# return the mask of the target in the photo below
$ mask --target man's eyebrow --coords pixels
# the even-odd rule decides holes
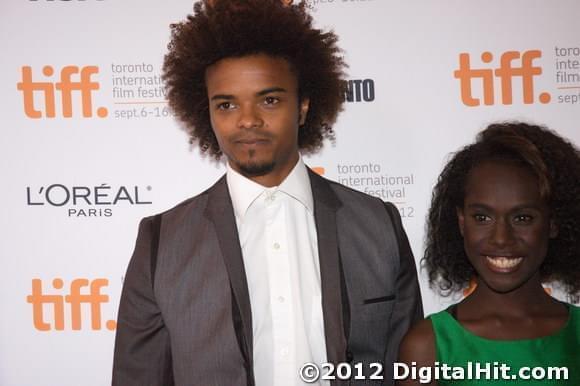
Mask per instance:
[[[263,96],[272,93],[280,92],[281,93],[285,93],[288,91],[287,90],[281,87],[270,87],[272,88],[267,88],[260,91],[255,94],[258,96]],[[213,96],[212,96],[210,100],[214,101],[215,100],[231,100],[235,99],[234,95],[224,94],[217,94]]]
[[[262,96],[267,95],[274,92],[287,92],[289,91],[282,87],[270,87],[259,91],[255,94],[258,96]],[[210,100],[214,101],[219,99],[220,100],[231,100],[236,98],[232,95],[226,94],[217,94],[213,96],[212,96]]]
[[[287,90],[281,87],[272,87],[260,91],[255,95],[260,96],[262,96],[270,93],[279,92],[285,93]]]
[[[212,102],[214,100],[233,100],[234,98],[234,96],[233,95],[221,94],[217,94],[211,97]]]

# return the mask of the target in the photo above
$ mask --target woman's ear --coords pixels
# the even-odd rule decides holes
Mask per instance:
[[[458,222],[459,229],[462,236],[463,238],[464,234],[464,218],[465,220],[463,208],[457,207],[456,206],[456,211]]]
[[[556,223],[552,218],[550,221],[550,230],[549,237],[552,239],[557,237],[559,232],[559,229]]]

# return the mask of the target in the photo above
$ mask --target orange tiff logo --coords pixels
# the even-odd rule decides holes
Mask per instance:
[[[493,66],[472,68],[470,54],[462,52],[459,56],[459,68],[454,73],[454,78],[459,78],[462,102],[468,106],[480,106],[480,99],[474,96],[472,90],[473,80],[480,80],[483,92],[483,105],[494,105],[496,100],[494,82],[495,78],[499,78],[501,90],[501,104],[510,106],[513,102],[513,80],[517,77],[521,79],[523,98],[523,104],[531,104],[535,102],[534,87],[534,77],[542,74],[542,68],[534,65],[534,60],[540,58],[542,54],[540,50],[530,50],[522,53],[518,51],[507,51],[502,54],[497,69]],[[494,58],[492,53],[484,51],[481,55],[481,61],[486,64],[491,64]],[[538,97],[539,102],[545,104],[550,102],[552,96],[546,92],[541,92]]]
[[[60,81],[55,82],[49,81],[33,81],[33,72],[31,66],[24,66],[21,68],[22,76],[21,81],[17,85],[17,89],[22,91],[25,116],[37,119],[43,117],[43,113],[46,118],[52,118],[56,117],[56,98],[57,90],[60,95],[62,117],[69,118],[73,116],[73,92],[80,92],[79,99],[83,117],[88,118],[93,116],[92,92],[100,89],[100,84],[90,79],[93,75],[98,74],[99,68],[96,66],[87,66],[80,68],[77,66],[66,66],[61,69],[60,74]],[[42,70],[42,74],[47,77],[51,77],[54,73],[54,68],[51,66],[44,66]],[[98,117],[103,118],[108,115],[108,110],[104,107],[100,107],[95,111]],[[44,110],[40,109],[35,102],[40,93],[44,101]]]
[[[81,309],[83,304],[89,305],[91,324],[91,330],[102,330],[101,311],[102,304],[109,302],[109,296],[101,293],[101,289],[109,284],[107,279],[97,279],[90,281],[88,279],[81,278],[71,281],[69,293],[65,295],[61,294],[46,294],[43,292],[41,279],[32,279],[32,293],[27,296],[27,302],[32,304],[33,310],[33,324],[36,329],[42,331],[59,330],[61,331],[65,329],[65,303],[70,310],[70,325],[73,330],[80,330],[82,326],[82,316]],[[52,280],[52,288],[59,290],[63,289],[64,283],[62,279],[58,278]],[[115,330],[116,324],[115,320],[110,320],[105,323],[108,330]],[[48,310],[53,316],[52,325],[45,317],[45,311]],[[81,291],[83,288],[88,289],[88,293],[81,293],[86,291]]]

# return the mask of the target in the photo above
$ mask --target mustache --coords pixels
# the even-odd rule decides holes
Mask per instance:
[[[276,138],[272,133],[258,129],[252,128],[248,128],[250,129],[245,129],[237,132],[233,134],[228,139],[233,142],[249,141],[260,140],[270,140]]]

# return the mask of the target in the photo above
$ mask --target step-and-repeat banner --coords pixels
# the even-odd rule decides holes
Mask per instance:
[[[138,222],[144,216],[160,212],[209,187],[224,171],[224,165],[200,154],[199,149],[191,146],[167,106],[160,74],[171,22],[181,20],[192,10],[192,1],[113,0],[4,0],[0,5],[1,98],[0,165],[2,212],[0,216],[2,276],[0,283],[0,384],[4,386],[103,386],[110,383],[116,315],[123,278],[134,244]],[[580,144],[580,3],[573,0],[408,1],[404,0],[310,0],[309,6],[318,26],[336,30],[349,63],[347,105],[336,126],[336,141],[305,161],[327,177],[398,205],[418,263],[422,255],[425,217],[434,182],[449,153],[474,139],[474,134],[492,121],[518,119],[546,125]],[[448,300],[439,298],[427,286],[424,271],[421,276],[426,312],[438,311]]]

